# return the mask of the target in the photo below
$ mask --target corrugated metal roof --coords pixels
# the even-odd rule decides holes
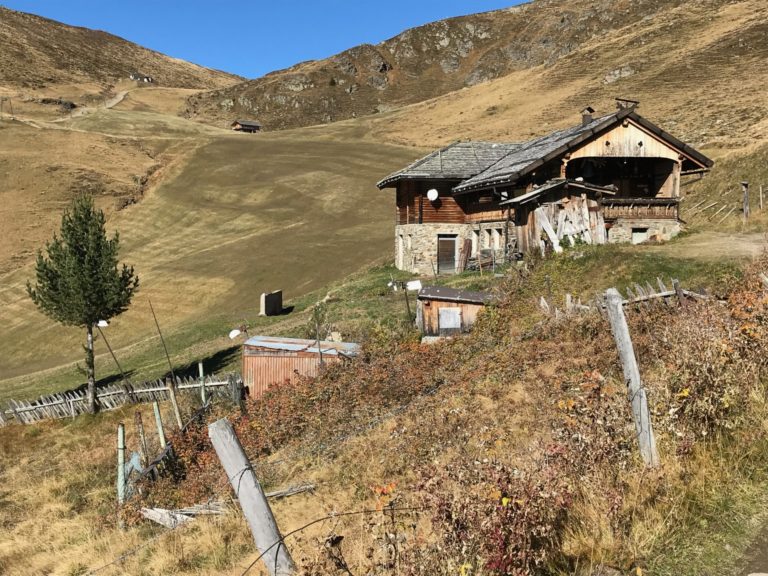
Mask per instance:
[[[485,292],[462,290],[440,286],[423,287],[418,294],[418,299],[438,300],[482,304],[488,304],[494,301],[495,297],[492,294]]]
[[[305,352],[319,354],[317,340],[288,338],[267,336],[254,336],[247,340],[244,345],[284,351]],[[354,356],[358,353],[360,348],[359,344],[355,343],[320,341],[320,348],[323,354],[349,356]]]
[[[405,168],[391,174],[376,184],[380,189],[387,187],[401,179],[450,179],[463,180],[478,174],[495,163],[511,151],[521,145],[515,143],[467,142],[457,142],[436,151],[416,161]]]

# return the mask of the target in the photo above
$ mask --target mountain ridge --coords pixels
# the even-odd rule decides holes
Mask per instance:
[[[0,43],[4,48],[0,53],[0,85],[34,89],[54,84],[96,82],[106,87],[128,78],[129,73],[136,72],[152,76],[158,85],[180,88],[213,89],[225,87],[240,81],[241,77],[225,72],[208,68],[146,48],[105,31],[70,25],[37,15],[13,10],[0,5]]]
[[[598,36],[680,5],[681,0],[599,1],[544,0],[492,11],[446,19],[411,28],[377,44],[361,44],[324,59],[303,62],[233,86],[190,96],[184,114],[188,118],[222,125],[234,116],[258,117],[267,129],[285,129],[335,121],[382,112],[423,101],[505,76],[510,73],[553,63]]]

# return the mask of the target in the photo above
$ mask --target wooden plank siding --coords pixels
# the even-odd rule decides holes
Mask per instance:
[[[461,331],[468,331],[474,324],[480,311],[485,306],[482,304],[466,303],[462,303],[434,300],[423,300],[419,299],[418,305],[421,309],[422,320],[423,324],[423,334],[430,336],[440,336],[439,315],[440,308],[457,308],[461,310]]]
[[[470,195],[456,198],[452,196],[451,189],[454,183],[436,182],[418,182],[410,180],[406,180],[398,183],[396,194],[396,223],[402,225],[407,224],[440,223],[458,224],[500,221],[506,219],[506,211],[498,206],[499,200],[487,195],[482,196]],[[434,202],[430,202],[426,197],[428,189],[437,189],[440,197]]]

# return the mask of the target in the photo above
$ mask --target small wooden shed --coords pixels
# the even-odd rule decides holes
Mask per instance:
[[[474,324],[481,309],[493,302],[494,298],[491,294],[483,292],[469,291],[439,286],[423,287],[418,294],[416,324],[425,336],[446,336],[457,333],[469,331]]]
[[[231,125],[232,130],[242,132],[253,133],[260,132],[262,128],[262,124],[257,121],[243,120],[235,120]]]
[[[318,340],[299,339],[265,336],[253,336],[243,344],[242,373],[244,385],[248,387],[251,397],[258,398],[272,385],[281,384],[298,376],[316,376],[324,362],[328,364],[351,359],[358,354],[359,345],[355,343],[321,341],[318,348]]]

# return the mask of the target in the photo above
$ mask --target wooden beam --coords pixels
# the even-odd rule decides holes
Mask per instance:
[[[287,549],[284,544],[272,511],[250,463],[230,423],[225,419],[221,419],[209,425],[209,437],[234,490],[249,526],[257,548],[261,552],[265,566],[272,576],[292,576],[295,572],[295,565]]]
[[[627,384],[634,422],[641,455],[646,465],[652,467],[658,466],[659,460],[645,390],[643,386],[632,342],[623,308],[623,300],[620,293],[615,288],[611,288],[606,291],[606,302],[609,319],[622,366],[625,382]]]

